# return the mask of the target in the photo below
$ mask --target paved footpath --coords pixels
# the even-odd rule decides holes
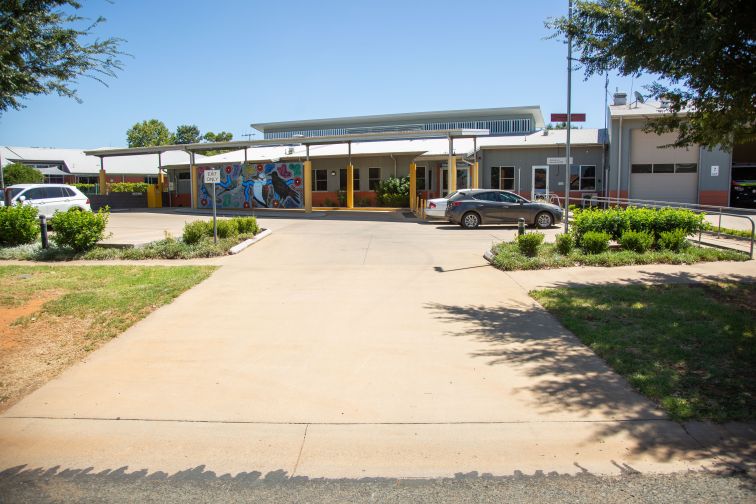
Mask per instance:
[[[440,224],[423,224],[399,217],[355,216],[261,220],[275,233],[238,256],[223,259],[223,266],[208,280],[147,317],[113,341],[32,394],[0,416],[0,470],[12,468],[6,475],[101,474],[133,475],[135,479],[187,474],[206,479],[225,475],[276,479],[307,478],[438,478],[464,474],[493,475],[671,473],[678,471],[734,467],[730,463],[747,463],[756,439],[752,425],[682,425],[667,420],[662,412],[638,394],[526,294],[530,289],[554,285],[615,281],[692,281],[704,277],[728,276],[755,281],[756,263],[720,263],[686,267],[580,268],[542,272],[501,273],[488,266],[480,255],[493,242],[512,237],[513,228],[492,228],[469,231]]]

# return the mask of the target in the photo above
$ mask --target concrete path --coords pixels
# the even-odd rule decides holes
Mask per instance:
[[[505,274],[490,268],[480,255],[491,243],[512,237],[513,228],[484,228],[470,232],[449,225],[423,224],[399,216],[324,215],[318,217],[260,219],[274,234],[238,256],[224,259],[224,266],[207,281],[157,311],[81,363],[26,398],[0,417],[0,468],[139,472],[136,477],[190,470],[211,478],[227,473],[266,474],[273,478],[449,477],[462,473],[505,475],[538,472],[617,474],[628,471],[661,472],[718,467],[743,454],[755,438],[752,426],[683,426],[666,420],[660,411],[632,390],[527,295],[542,273]],[[616,270],[579,269],[555,271],[550,284],[588,279],[654,279],[654,267]],[[712,265],[711,274],[731,273],[756,279],[754,263]],[[708,274],[705,266],[673,269],[694,274]]]

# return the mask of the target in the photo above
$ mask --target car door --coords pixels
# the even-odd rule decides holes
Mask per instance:
[[[67,210],[66,200],[68,199],[63,187],[57,186],[45,187],[46,195],[46,201],[45,206],[49,209],[49,213],[45,213],[48,217],[53,215],[56,211],[63,211]]]
[[[37,208],[39,214],[42,215],[48,216],[52,215],[47,198],[46,188],[42,187],[36,187],[29,189],[20,196],[24,196],[26,203]]]
[[[497,199],[499,208],[500,221],[508,223],[517,222],[520,217],[524,217],[522,214],[522,206],[520,203],[520,199],[514,195],[503,191],[499,191],[494,193]]]
[[[501,204],[496,193],[494,192],[484,192],[480,193],[472,194],[472,198],[475,202],[475,207],[482,219],[484,223],[495,223],[502,222],[503,218]]]

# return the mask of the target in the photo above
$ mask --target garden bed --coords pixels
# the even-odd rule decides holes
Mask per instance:
[[[617,247],[613,247],[605,252],[597,254],[588,254],[579,249],[574,249],[565,255],[559,253],[554,244],[542,244],[539,248],[536,256],[529,257],[522,254],[516,242],[506,242],[495,245],[486,257],[493,266],[506,271],[547,269],[580,266],[594,266],[611,267],[631,265],[660,264],[691,264],[699,262],[716,261],[744,261],[749,260],[748,255],[738,251],[692,246],[678,252],[652,250],[641,253],[625,250],[621,250]]]

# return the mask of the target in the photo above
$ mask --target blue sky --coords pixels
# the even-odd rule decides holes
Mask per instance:
[[[89,0],[80,12],[87,16],[108,18],[98,33],[125,39],[125,69],[106,87],[83,77],[77,86],[83,103],[55,96],[38,96],[25,100],[26,108],[0,115],[0,145],[92,148],[126,145],[126,130],[136,122],[152,118],[163,120],[172,131],[179,124],[196,124],[202,132],[228,130],[238,139],[252,131],[249,123],[357,115],[540,104],[547,122],[550,112],[566,112],[566,45],[551,38],[543,23],[548,17],[566,14],[568,0],[501,1],[390,0],[376,1],[195,1]],[[586,127],[603,127],[603,76],[584,80],[580,70],[573,73],[573,111],[587,113]],[[610,89],[639,90],[651,80],[610,77]]]

